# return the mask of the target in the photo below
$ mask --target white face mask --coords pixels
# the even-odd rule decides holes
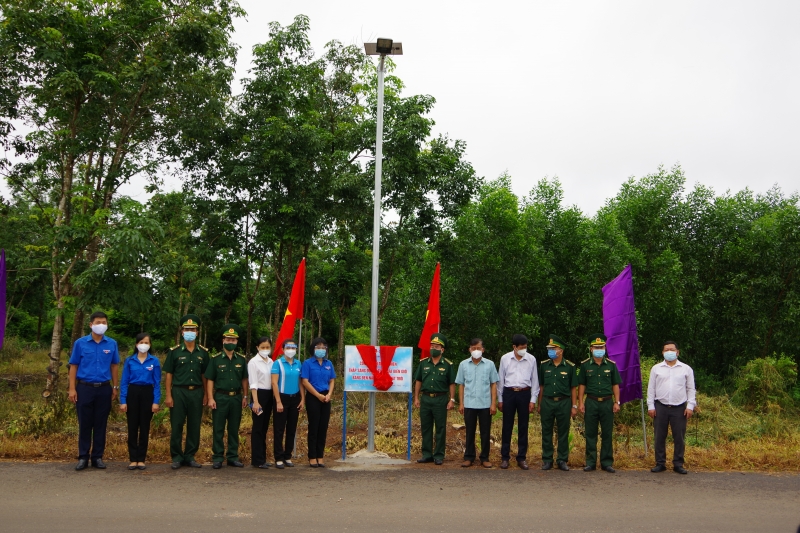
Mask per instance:
[[[261,357],[265,359],[269,357],[271,353],[271,350],[267,349],[268,350],[259,350],[258,353]]]
[[[521,357],[522,356],[523,356],[527,353],[526,350],[527,349],[519,349],[517,350],[516,351],[517,355]]]
[[[290,359],[294,357],[296,353],[296,350],[292,349],[288,349],[284,351],[284,354],[287,358],[291,358]]]
[[[482,351],[478,350],[475,350],[471,352],[472,359],[473,358],[477,360],[478,360],[482,358]]]
[[[98,335],[104,335],[108,328],[109,327],[105,324],[92,324],[91,327],[92,332]]]
[[[147,353],[149,350],[151,345],[142,343],[137,345],[137,350],[141,353]]]

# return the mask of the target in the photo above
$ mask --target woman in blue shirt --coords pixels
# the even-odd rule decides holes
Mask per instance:
[[[292,456],[299,413],[303,408],[305,400],[305,391],[300,385],[301,364],[296,360],[297,350],[297,342],[293,339],[288,339],[282,342],[283,356],[274,361],[271,369],[272,387],[274,400],[273,407],[274,454],[276,462],[276,468],[282,469],[286,466],[293,467]]]
[[[334,390],[334,382],[336,375],[331,361],[327,358],[328,352],[328,345],[324,338],[319,337],[312,340],[310,344],[310,350],[314,356],[303,363],[301,371],[302,386],[306,389],[306,406],[308,421],[308,451],[309,465],[314,468],[324,467],[323,458],[331,410],[331,400]]]
[[[130,463],[128,470],[140,469],[144,471],[148,444],[150,424],[154,413],[159,410],[160,397],[161,367],[159,360],[150,353],[151,341],[148,333],[140,333],[136,338],[136,351],[126,359],[123,365],[122,377],[120,389],[120,411],[127,413],[128,431],[128,444]]]

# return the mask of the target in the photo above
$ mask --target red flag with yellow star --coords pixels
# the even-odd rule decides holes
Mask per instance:
[[[294,281],[290,298],[281,328],[274,346],[273,353],[273,361],[282,355],[283,351],[282,345],[284,340],[292,338],[294,334],[296,319],[303,319],[306,266],[305,257],[303,258],[298,268]]]
[[[429,297],[429,302],[425,322],[418,345],[421,350],[420,360],[427,359],[430,355],[430,339],[433,334],[439,332],[440,322],[440,264],[437,263],[434,274]]]

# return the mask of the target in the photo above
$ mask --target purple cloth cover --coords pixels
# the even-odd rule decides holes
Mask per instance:
[[[603,287],[603,315],[604,333],[607,338],[607,353],[609,358],[616,363],[622,379],[620,386],[620,403],[625,403],[643,397],[638,340],[631,265],[629,263],[616,278]]]

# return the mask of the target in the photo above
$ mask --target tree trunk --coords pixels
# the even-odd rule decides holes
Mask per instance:
[[[78,339],[83,336],[83,323],[85,315],[83,309],[76,307],[74,314],[73,325],[71,335],[70,350],[71,352],[71,348]]]
[[[339,308],[339,331],[337,361],[337,370],[338,374],[344,376],[344,341],[344,334],[346,321],[345,308],[345,299],[343,296],[342,302]]]

